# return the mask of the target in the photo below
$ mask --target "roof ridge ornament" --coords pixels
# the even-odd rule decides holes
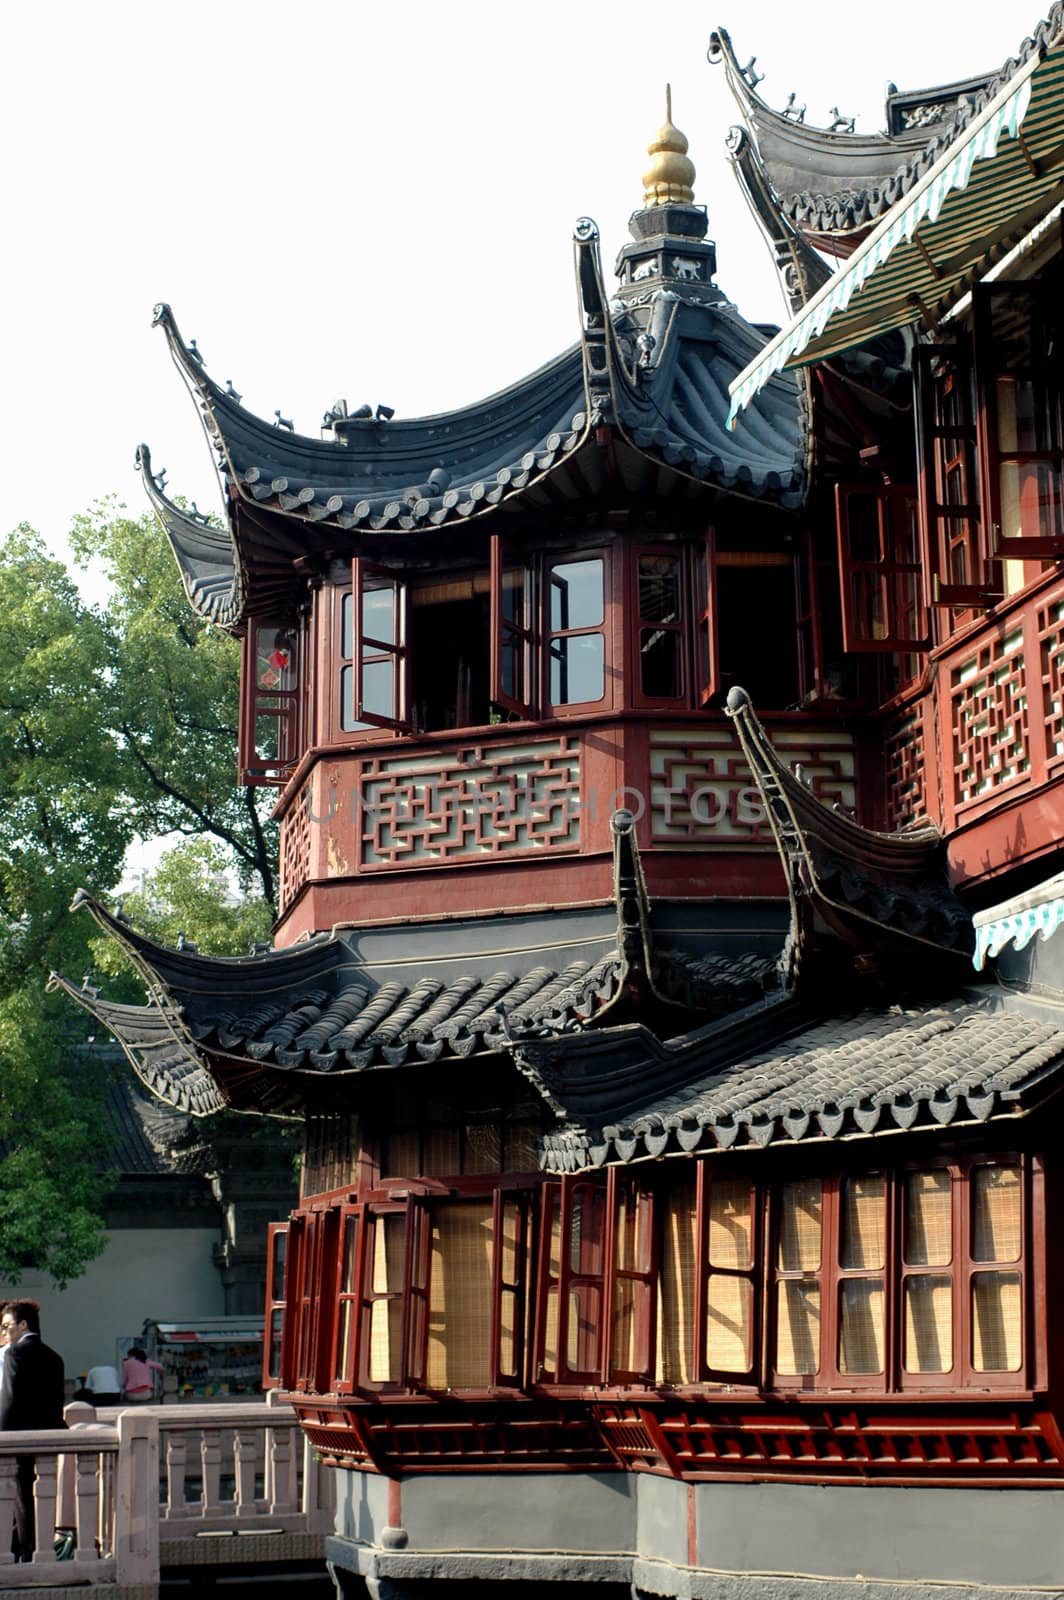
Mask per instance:
[[[666,118],[647,148],[651,161],[642,175],[645,205],[650,207],[677,204],[692,205],[694,198],[695,166],[688,156],[688,140],[672,121],[671,84],[666,84]]]

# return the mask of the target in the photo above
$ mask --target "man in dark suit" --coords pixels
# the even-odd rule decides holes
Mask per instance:
[[[39,1304],[32,1300],[13,1300],[4,1305],[0,1322],[8,1337],[0,1381],[0,1431],[64,1428],[64,1369],[61,1357],[40,1339]],[[34,1458],[30,1456],[18,1456],[14,1535],[12,1548],[17,1560],[31,1561],[35,1547],[34,1484]]]

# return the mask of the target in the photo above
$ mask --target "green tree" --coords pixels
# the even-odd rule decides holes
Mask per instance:
[[[86,606],[66,569],[26,525],[0,540],[0,1045],[0,1278],[10,1284],[27,1268],[46,1269],[59,1284],[78,1274],[103,1245],[102,1207],[108,1175],[100,1170],[98,1129],[111,1069],[85,1047],[85,1020],[62,995],[45,993],[52,969],[76,979],[93,967],[99,935],[89,917],[67,911],[78,885],[106,898],[119,882],[128,847],[134,836],[184,835],[146,885],[139,908],[145,930],[169,943],[181,930],[204,950],[231,954],[268,935],[274,888],[274,834],[251,793],[235,785],[238,645],[191,613],[162,532],[150,515],[135,519],[108,503],[79,518],[72,538],[80,561],[103,570],[112,588],[103,607]],[[143,988],[125,976],[112,985],[118,998],[139,999]],[[240,885],[242,901],[216,892],[219,880]]]

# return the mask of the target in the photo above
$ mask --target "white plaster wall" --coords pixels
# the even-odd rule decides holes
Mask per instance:
[[[0,1298],[23,1296],[38,1300],[42,1307],[42,1337],[62,1355],[68,1379],[94,1365],[115,1360],[115,1340],[122,1335],[138,1335],[146,1318],[168,1321],[224,1315],[224,1297],[220,1274],[212,1259],[213,1247],[221,1241],[218,1228],[144,1229],[114,1229],[101,1256],[90,1264],[85,1274],[59,1292],[45,1275],[25,1273],[17,1285],[0,1284]]]

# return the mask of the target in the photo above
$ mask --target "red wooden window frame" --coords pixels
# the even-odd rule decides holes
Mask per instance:
[[[654,1190],[640,1179],[626,1176],[619,1168],[609,1168],[606,1201],[606,1259],[609,1264],[602,1305],[602,1382],[626,1385],[647,1384],[653,1381],[656,1349],[657,1284],[659,1271]],[[630,1352],[635,1358],[628,1366],[619,1358],[618,1339],[623,1336],[621,1318],[627,1315],[631,1320],[629,1334]]]
[[[915,486],[853,483],[836,485],[836,511],[844,650],[853,653],[911,653],[928,650],[930,639],[927,611],[924,601],[918,499]],[[855,501],[871,502],[874,525],[875,550],[858,550],[858,524],[853,512]],[[868,631],[863,625],[867,605],[877,610],[881,623],[879,631]],[[912,618],[911,627],[904,626],[906,608]],[[859,603],[859,592],[867,604]]]
[[[361,1321],[361,1290],[364,1268],[364,1234],[362,1206],[352,1204],[340,1206],[338,1219],[335,1312],[331,1348],[332,1389],[341,1394],[351,1394],[357,1391],[359,1370]]]
[[[753,1384],[758,1362],[759,1332],[762,1309],[760,1236],[761,1232],[761,1192],[751,1177],[742,1172],[718,1172],[707,1161],[701,1161],[697,1173],[696,1272],[694,1306],[694,1328],[695,1346],[693,1367],[701,1383],[735,1385]],[[748,1334],[749,1361],[745,1369],[732,1369],[713,1364],[709,1357],[709,1322],[714,1276],[723,1280],[741,1281],[749,1286],[750,1326]],[[750,1260],[746,1267],[725,1264],[715,1258],[711,1242],[711,1220],[715,1185],[733,1187],[737,1185],[746,1190],[749,1222]]]
[[[721,689],[719,650],[719,633],[716,614],[716,543],[714,530],[709,529],[701,545],[693,552],[692,571],[692,636],[694,656],[693,686],[695,707],[705,707]]]
[[[286,1386],[284,1369],[289,1333],[287,1275],[290,1257],[290,1222],[268,1223],[266,1263],[266,1314],[263,1343],[262,1386],[264,1390]]]
[[[493,1190],[492,1320],[491,1325],[491,1383],[497,1389],[524,1389],[528,1380],[528,1316],[531,1285],[529,1267],[534,1258],[532,1247],[534,1196],[530,1190],[500,1188]],[[504,1244],[503,1227],[507,1208],[513,1208],[515,1227],[511,1272],[506,1272],[506,1257],[509,1253]],[[503,1352],[504,1326],[512,1328],[511,1359],[507,1363]],[[510,1307],[509,1317],[504,1316],[504,1304]]]
[[[241,687],[238,757],[240,783],[247,786],[283,786],[300,757],[305,717],[305,687],[308,644],[305,621],[299,625],[276,619],[251,618],[242,642]],[[273,730],[273,751],[259,750],[259,731],[264,726]]]
[[[591,708],[610,709],[613,703],[613,664],[611,651],[613,600],[613,577],[609,550],[604,548],[574,550],[563,555],[552,553],[543,556],[542,638],[540,702],[547,717],[554,718],[583,714]],[[602,654],[603,688],[600,696],[593,700],[561,700],[555,703],[551,695],[552,662],[559,657],[555,641],[569,641],[594,635],[599,637]],[[600,562],[602,570],[602,617],[597,624],[581,624],[571,627],[555,627],[553,619],[553,594],[557,585],[554,575],[560,567],[584,564],[588,562]]]
[[[363,1212],[363,1233],[358,1382],[358,1389],[370,1394],[401,1392],[407,1367],[405,1341],[408,1321],[403,1303],[405,1294],[409,1264],[409,1205],[404,1203],[367,1205]],[[383,1301],[400,1306],[397,1349],[388,1351],[390,1367],[395,1376],[387,1378],[375,1378],[372,1373],[374,1337],[373,1327],[374,1307]],[[403,1230],[402,1257],[398,1283],[378,1289],[376,1269],[379,1243],[386,1240],[389,1219],[400,1222]],[[389,1345],[392,1337],[392,1321],[388,1315]]]
[[[351,619],[353,652],[351,661],[353,714],[356,721],[405,733],[411,728],[410,689],[408,665],[408,589],[406,580],[394,573],[357,557],[352,562]],[[380,637],[366,629],[366,598],[368,594],[388,589],[393,593],[392,620],[393,640]],[[385,666],[390,675],[392,712],[386,713],[366,709],[366,668]]]
[[[812,1394],[843,1391],[866,1394],[933,1392],[963,1397],[975,1390],[1021,1391],[1027,1388],[1032,1335],[1029,1312],[1030,1183],[1026,1160],[1014,1151],[949,1160],[931,1158],[894,1169],[872,1169],[791,1180],[821,1183],[822,1207],[820,1261],[816,1268],[786,1270],[779,1265],[783,1184],[771,1190],[770,1255],[765,1281],[768,1334],[765,1388],[773,1391]],[[946,1371],[906,1371],[905,1366],[905,1281],[912,1276],[948,1275],[951,1286],[952,1363]],[[983,1272],[1018,1276],[1020,1364],[1014,1369],[976,1368],[974,1361],[973,1280]],[[974,1215],[972,1174],[985,1167],[1016,1169],[1019,1185],[1019,1254],[1015,1259],[981,1260],[974,1257],[971,1242]],[[949,1173],[951,1200],[951,1262],[915,1264],[905,1261],[905,1186],[911,1175],[935,1170]],[[841,1300],[844,1284],[862,1279],[880,1281],[883,1287],[882,1370],[878,1372],[843,1371],[840,1358]],[[848,1268],[840,1262],[844,1184],[881,1173],[885,1181],[883,1267]],[[792,1279],[816,1284],[819,1295],[818,1364],[816,1372],[785,1373],[778,1371],[779,1285]]]
[[[489,697],[493,704],[519,718],[531,720],[537,713],[537,626],[538,602],[535,561],[514,549],[500,533],[491,537],[490,556],[490,673]],[[518,592],[515,585],[507,589],[507,574],[521,573],[519,616],[506,597]],[[507,671],[507,657],[511,664],[509,677]]]
[[[565,1176],[559,1183],[546,1182],[542,1192],[535,1369],[537,1383],[578,1387],[601,1383],[603,1372],[608,1233],[607,1177]],[[548,1330],[554,1326],[554,1367],[549,1365]],[[551,1251],[556,1244],[558,1255],[555,1265]]]
[[[1064,428],[1061,414],[1059,289],[1053,285],[1031,280],[978,285],[973,294],[973,320],[980,430],[980,457],[983,467],[983,492],[990,532],[991,555],[1003,559],[1058,559],[1064,556]],[[1006,375],[1002,362],[1004,344],[995,321],[1000,309],[1024,300],[1028,301],[1032,362],[1024,374],[1036,392],[1035,412],[1050,442],[1022,447],[1005,448],[1002,444],[1001,382]],[[1002,490],[1003,473],[1012,468],[1047,469],[1055,489],[1057,533],[1010,535],[1003,531]]]
[[[920,473],[920,502],[922,541],[927,563],[925,601],[929,607],[971,608],[990,605],[1001,593],[1000,574],[990,569],[993,556],[986,515],[980,462],[982,444],[973,360],[968,344],[918,345],[914,352]],[[963,575],[956,570],[958,561],[963,565]]]
[[[629,620],[625,631],[631,643],[628,667],[631,687],[627,698],[635,705],[685,707],[689,702],[690,657],[688,616],[691,584],[688,574],[687,551],[682,545],[667,543],[648,543],[630,546],[628,551],[625,598],[626,613]],[[643,561],[668,560],[675,568],[675,612],[662,619],[643,615],[641,571]],[[674,694],[654,694],[644,686],[644,653],[647,643],[664,634],[674,638],[674,661],[678,685]]]

